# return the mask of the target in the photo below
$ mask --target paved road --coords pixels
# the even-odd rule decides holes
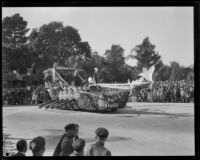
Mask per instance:
[[[31,138],[41,135],[46,138],[47,142],[45,155],[52,155],[54,147],[58,142],[60,137],[64,131],[64,127],[67,123],[74,122],[80,124],[80,132],[79,136],[85,139],[87,144],[86,147],[94,141],[94,132],[97,127],[105,127],[109,130],[110,134],[106,147],[110,149],[113,155],[121,155],[119,156],[128,155],[136,156],[153,155],[194,155],[194,104],[190,103],[189,104],[143,103],[128,103],[127,107],[114,113],[106,114],[102,114],[82,112],[55,110],[38,109],[38,106],[17,106],[3,107],[3,132],[9,135],[10,146],[14,147],[16,141],[20,138],[25,138],[29,142]],[[30,151],[28,151],[27,155],[31,155]]]

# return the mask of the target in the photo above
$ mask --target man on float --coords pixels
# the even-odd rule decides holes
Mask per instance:
[[[88,78],[88,81],[89,85],[93,85],[97,83],[98,83],[97,80],[97,76],[98,68],[94,68],[94,73],[93,78],[91,77]]]

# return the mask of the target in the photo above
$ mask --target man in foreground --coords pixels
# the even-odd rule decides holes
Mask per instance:
[[[111,152],[106,148],[104,146],[109,134],[108,130],[105,128],[97,128],[95,132],[96,134],[96,143],[91,145],[91,147],[87,150],[86,155],[87,156],[111,156]]]
[[[54,152],[53,156],[68,156],[72,153],[73,153],[74,150],[72,146],[73,142],[77,137],[78,139],[78,130],[79,126],[78,125],[74,123],[71,123],[69,124],[64,127],[65,129],[65,135],[64,133],[56,147],[55,151]]]

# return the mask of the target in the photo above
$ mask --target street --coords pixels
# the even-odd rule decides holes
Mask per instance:
[[[10,142],[10,149],[14,152],[16,141],[21,138],[27,139],[28,143],[33,137],[40,136],[44,136],[47,142],[45,156],[51,156],[61,136],[64,132],[64,126],[69,123],[73,122],[79,124],[80,128],[79,138],[80,137],[86,140],[86,144],[85,151],[90,144],[94,142],[95,129],[99,127],[106,127],[109,131],[109,135],[108,140],[105,145],[111,152],[115,156],[144,156],[161,155],[165,156],[178,155],[194,155],[194,104],[192,103],[134,103],[128,103],[126,108],[117,111],[113,113],[105,114],[72,111],[49,109],[39,109],[38,106],[13,106],[3,107],[3,133],[8,135],[8,139]],[[29,149],[27,153],[28,156],[32,155]]]

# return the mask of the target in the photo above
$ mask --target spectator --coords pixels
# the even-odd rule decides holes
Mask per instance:
[[[95,132],[96,134],[96,143],[91,145],[91,146],[86,153],[86,156],[111,156],[111,152],[106,148],[104,146],[109,134],[108,130],[105,128],[97,128]]]
[[[73,139],[78,136],[78,128],[77,126],[79,125],[72,123],[69,124],[64,127],[65,129],[65,135],[64,133],[56,147],[55,151],[54,152],[53,156],[68,156],[72,153],[73,153],[74,150],[72,146],[73,142]]]
[[[81,139],[77,139],[77,141],[76,139],[72,145],[74,150],[75,151],[71,154],[69,155],[71,156],[84,156],[84,150],[85,144],[85,140]]]
[[[33,156],[43,156],[43,155],[45,151],[45,147],[46,141],[45,143],[45,138],[44,138],[40,136],[36,137],[30,142],[29,147],[31,150],[33,154]]]
[[[16,143],[16,147],[18,152],[12,156],[27,156],[25,155],[27,151],[27,141],[23,139],[22,139],[20,140]]]

